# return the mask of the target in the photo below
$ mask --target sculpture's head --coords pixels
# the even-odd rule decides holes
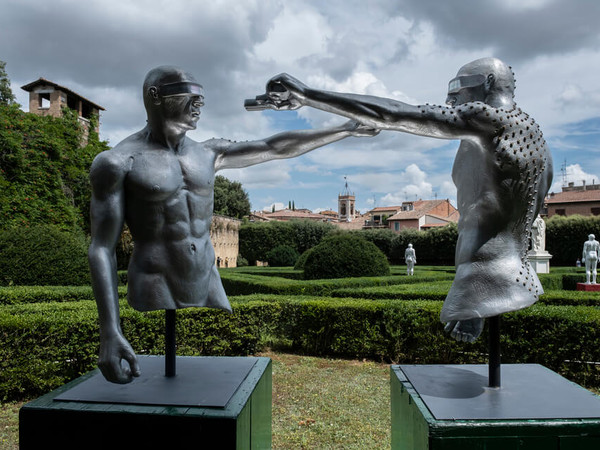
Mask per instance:
[[[588,237],[588,238],[590,241],[595,239],[595,235],[594,234],[590,234]]]
[[[159,66],[149,71],[144,81],[143,88],[144,103],[149,119],[157,119],[169,123],[185,130],[195,129],[200,115],[200,109],[204,104],[203,88],[192,75],[177,67],[171,66]]]
[[[408,248],[412,248],[413,247],[412,243],[409,243],[408,246]]]
[[[451,106],[457,106],[464,103],[470,102],[479,101],[495,106],[508,106],[512,104],[514,95],[515,83],[514,75],[510,67],[500,60],[496,58],[489,57],[476,60],[469,63],[460,68],[456,77],[449,82],[447,100],[445,102]]]

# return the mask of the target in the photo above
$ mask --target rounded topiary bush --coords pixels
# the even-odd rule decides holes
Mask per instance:
[[[268,264],[273,267],[277,267],[294,266],[299,257],[298,253],[293,247],[286,245],[279,245],[270,250],[266,255]]]
[[[304,279],[310,279],[356,277],[389,275],[390,271],[386,256],[372,243],[358,236],[344,233],[340,233],[326,238],[319,244],[312,249],[306,260],[304,267]]]
[[[87,257],[88,242],[82,232],[64,232],[50,225],[15,228],[0,231],[0,285],[82,285],[90,283],[89,268]]]

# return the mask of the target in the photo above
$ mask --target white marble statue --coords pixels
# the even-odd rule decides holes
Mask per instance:
[[[408,247],[405,251],[405,260],[407,267],[407,275],[411,276],[414,275],[414,266],[416,263],[416,254],[412,244],[410,243],[409,242]]]
[[[532,225],[531,246],[531,251],[534,253],[545,253],[545,232],[546,226],[544,220],[538,215],[536,219]]]
[[[600,251],[600,243],[595,240],[595,234],[590,234],[587,241],[584,244],[583,251],[582,260],[585,264],[586,274],[586,284],[596,284],[598,255]]]

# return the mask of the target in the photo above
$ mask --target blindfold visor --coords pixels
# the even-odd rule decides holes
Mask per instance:
[[[473,87],[481,85],[485,82],[485,76],[480,74],[475,75],[460,76],[453,79],[449,82],[448,89],[448,93],[451,94],[458,93],[461,89]]]
[[[159,87],[159,95],[162,97],[174,96],[185,95],[203,95],[203,89],[201,85],[196,83],[190,82],[178,82],[174,83],[165,84]]]

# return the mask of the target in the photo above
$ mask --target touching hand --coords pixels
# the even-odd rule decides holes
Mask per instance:
[[[246,100],[244,105],[247,110],[261,110],[265,109],[284,110],[294,110],[303,106],[304,97],[305,85],[295,78],[285,73],[274,77],[267,83],[266,90],[266,94],[256,96],[255,99]]]

